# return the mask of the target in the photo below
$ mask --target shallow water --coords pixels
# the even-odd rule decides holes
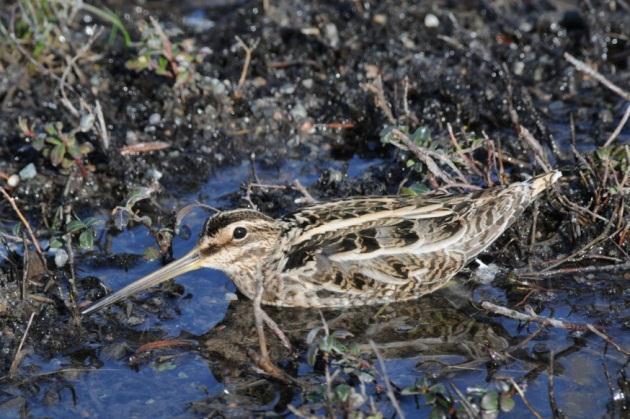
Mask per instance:
[[[277,384],[260,384],[244,396],[241,387],[251,385],[251,379],[230,378],[230,371],[237,371],[237,376],[251,365],[244,353],[231,355],[246,362],[239,365],[216,353],[245,351],[240,321],[251,314],[249,301],[231,302],[236,288],[221,272],[202,270],[181,275],[176,281],[185,288],[184,297],[170,301],[168,316],[142,313],[140,323],[116,335],[85,342],[76,351],[46,359],[27,355],[21,367],[34,372],[35,388],[14,385],[2,390],[2,417],[19,417],[21,409],[33,416],[75,417],[108,416],[113,412],[122,417],[195,417],[215,400],[229,413],[230,397],[239,405],[265,410],[272,409],[280,396]],[[538,327],[531,325],[525,327],[512,320],[484,316],[464,301],[507,297],[504,291],[492,285],[459,284],[440,293],[401,307],[392,306],[376,318],[378,307],[325,315],[331,326],[354,331],[356,341],[375,339],[386,359],[386,368],[393,383],[402,388],[426,376],[464,391],[468,388],[484,386],[490,368],[495,376],[521,378],[528,375],[526,393],[529,403],[543,416],[550,415],[546,358],[550,351],[556,353],[555,372],[555,393],[559,404],[570,417],[593,417],[605,411],[615,412],[623,400],[613,406],[612,399],[624,397],[619,390],[610,392],[606,372],[613,383],[623,370],[626,359],[596,336],[579,337],[562,329],[546,329],[511,358],[494,365],[488,354],[497,354],[524,339]],[[552,300],[542,314],[575,322],[593,322],[613,306],[627,314],[627,293],[623,291],[623,278],[588,277],[588,285],[577,285],[570,277],[554,278],[548,286],[553,289]],[[114,290],[158,268],[159,261],[140,260],[127,269],[114,266],[95,267],[87,260],[77,262],[81,277],[96,276]],[[147,341],[183,337],[197,340],[195,345],[152,355],[134,364],[127,355],[116,359],[111,352],[123,343],[134,349]],[[249,174],[248,164],[220,171],[206,182],[198,194],[219,197],[236,191]],[[112,237],[111,252],[115,254],[135,254],[154,243],[144,227],[134,227]],[[285,330],[304,330],[296,335],[305,337],[309,327],[319,322],[319,315],[286,310],[271,312]],[[261,180],[299,178],[307,186],[314,181],[316,171],[299,162],[291,162],[278,171],[257,170]],[[196,210],[183,221],[193,233],[188,239],[176,238],[173,244],[175,258],[185,253],[193,246],[206,215],[202,210]],[[402,397],[401,406],[410,417],[428,414],[428,408],[411,396]],[[623,325],[614,320],[606,332],[621,345],[629,347],[630,339]],[[374,163],[356,158],[350,161],[349,174],[359,176]],[[520,398],[516,397],[516,408],[510,417],[532,417]],[[296,367],[302,377],[319,377],[302,358]],[[592,292],[575,294],[571,288],[591,285]],[[297,391],[287,401],[300,406],[302,397]],[[221,207],[225,202],[220,198],[209,198],[207,204]],[[384,412],[393,412],[384,397],[378,402]],[[181,205],[193,201],[197,194],[179,198]],[[105,316],[97,322],[107,322],[108,314],[100,313],[92,316]],[[615,291],[607,284],[616,283],[620,284]],[[446,365],[462,365],[466,365],[448,369]],[[116,306],[105,311],[120,311]]]

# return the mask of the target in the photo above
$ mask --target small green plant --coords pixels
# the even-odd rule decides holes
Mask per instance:
[[[94,246],[94,240],[96,233],[94,227],[102,221],[93,217],[82,219],[76,218],[67,223],[66,224],[63,234],[60,232],[51,239],[49,246],[50,248],[55,249],[63,247],[65,243],[65,235],[78,236],[78,243],[80,248],[84,250],[91,250]]]
[[[157,20],[151,18],[151,24],[144,21],[138,22],[141,35],[141,40],[138,45],[138,53],[136,57],[125,62],[127,68],[138,72],[148,70],[158,75],[174,79],[174,89],[181,89],[185,87],[191,88],[199,77],[195,66],[202,62],[206,54],[204,49],[197,49],[193,39],[186,39],[173,43],[167,36]]]
[[[46,124],[42,132],[37,133],[33,125],[30,127],[26,119],[19,117],[18,124],[22,135],[31,143],[32,147],[46,157],[54,167],[59,167],[64,171],[75,165],[80,169],[83,175],[87,175],[87,167],[85,163],[88,154],[94,149],[91,143],[86,141],[81,143],[75,138],[77,133],[91,129],[91,125],[83,125],[68,132],[63,132],[63,123],[59,122],[52,124]]]
[[[503,381],[499,381],[496,388],[468,388],[465,397],[454,386],[453,389],[458,393],[459,399],[454,398],[442,383],[431,384],[427,378],[423,377],[414,384],[401,390],[401,395],[406,396],[414,395],[423,397],[425,405],[431,408],[430,418],[435,419],[454,417],[480,417],[486,419],[492,419],[497,418],[500,412],[509,412],[514,408],[515,404],[513,397],[516,391]]]
[[[127,47],[131,44],[131,39],[122,22],[115,13],[105,8],[101,8],[88,4],[84,1],[66,0],[19,0],[12,11],[6,15],[11,16],[5,20],[0,19],[0,61],[14,62],[17,58],[26,60],[30,68],[36,71],[50,73],[61,73],[67,63],[67,59],[79,46],[72,46],[74,34],[78,32],[71,29],[77,16],[81,13],[90,14],[112,26],[111,39],[115,38],[117,33],[121,33]]]

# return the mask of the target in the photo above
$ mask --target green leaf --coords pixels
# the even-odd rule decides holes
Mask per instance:
[[[340,384],[335,388],[335,392],[337,396],[340,401],[344,402],[347,400],[351,393],[352,389],[349,385],[345,384]]]
[[[446,413],[444,411],[441,407],[437,406],[435,406],[431,411],[429,415],[429,419],[446,419],[447,417]]]
[[[86,250],[90,250],[93,248],[94,244],[94,231],[92,228],[88,228],[80,234],[79,239],[79,245],[82,249]]]
[[[17,223],[13,225],[12,230],[12,235],[20,237],[22,229],[22,225],[21,223]]]
[[[145,249],[143,257],[147,260],[150,261],[158,259],[161,255],[159,249],[153,246],[152,246]]]
[[[500,407],[501,411],[505,412],[509,412],[514,409],[515,405],[515,402],[511,395],[507,393],[505,393],[501,395],[500,402]]]
[[[480,405],[482,409],[487,412],[494,412],[499,410],[499,397],[496,391],[489,391],[482,397]]]
[[[75,144],[71,145],[68,145],[68,152],[73,158],[78,159],[82,157],[82,154],[80,148]]]
[[[56,145],[55,145],[51,152],[50,157],[51,162],[54,167],[58,166],[62,161],[66,151],[65,146],[61,143]]]
[[[63,247],[63,243],[59,238],[55,237],[51,239],[51,240],[49,243],[49,248],[56,249]]]
[[[73,233],[78,231],[87,227],[85,223],[81,220],[71,220],[66,226],[66,232],[69,233]]]
[[[319,352],[319,345],[316,343],[312,343],[308,348],[306,356],[307,363],[312,367],[315,363]]]
[[[41,151],[45,146],[45,139],[41,137],[38,137],[34,139],[31,144],[33,148],[37,151]]]
[[[90,153],[94,150],[94,146],[89,142],[83,142],[85,143],[81,143],[79,147],[80,153],[83,156],[85,156]]]

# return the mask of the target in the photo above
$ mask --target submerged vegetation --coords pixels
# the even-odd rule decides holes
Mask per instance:
[[[0,416],[100,416],[117,409],[123,415],[292,415],[298,417],[472,417],[625,416],[629,406],[627,288],[630,254],[630,70],[630,10],[624,1],[581,2],[571,8],[562,2],[481,2],[473,9],[445,2],[415,5],[373,1],[336,2],[220,1],[211,4],[66,0],[10,0],[0,11],[0,348]],[[80,319],[82,307],[189,249],[209,210],[249,206],[278,217],[303,205],[353,195],[457,193],[502,185],[554,169],[562,170],[563,178],[446,290],[410,304],[318,313],[268,309],[289,343],[267,332],[271,355],[283,374],[275,375],[256,362],[260,349],[251,304],[215,273],[201,273],[196,280],[181,280],[103,313]],[[138,377],[160,382],[151,390],[137,384]]]

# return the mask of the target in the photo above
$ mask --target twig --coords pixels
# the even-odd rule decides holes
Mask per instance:
[[[520,273],[516,272],[519,277],[524,277],[531,278],[540,277],[542,278],[560,275],[579,273],[580,274],[598,272],[622,272],[630,269],[630,261],[625,263],[597,266],[576,267],[553,270],[535,272],[529,271]]]
[[[611,345],[618,351],[621,353],[625,354],[626,356],[630,356],[630,352],[626,350],[619,345],[615,342],[608,336],[599,330],[594,326],[590,324],[586,324],[586,327],[592,332],[607,342]]]
[[[260,40],[256,40],[250,47],[237,35],[235,37],[239,44],[245,51],[245,57],[244,62],[238,84],[239,91],[243,86],[247,78],[247,75],[250,65],[253,51],[255,50]]]
[[[528,129],[521,125],[519,125],[518,128],[520,137],[525,140],[528,145],[533,149],[536,161],[545,171],[550,171],[550,165],[544,150],[542,146],[535,138]]]
[[[624,114],[620,122],[607,140],[604,145],[604,147],[608,147],[618,136],[627,122],[630,117],[630,103],[628,103]]]
[[[404,419],[405,416],[397,400],[391,383],[386,369],[384,361],[378,349],[373,340],[370,340],[370,345],[376,356],[378,360],[382,376],[386,387],[387,395],[395,410],[399,417],[399,418]]]
[[[76,327],[81,324],[81,319],[80,312],[77,305],[78,297],[78,292],[76,284],[75,268],[74,263],[74,252],[72,246],[72,237],[70,233],[65,235],[66,246],[68,257],[69,276],[70,288],[70,301],[72,305],[72,312]]]
[[[119,151],[120,155],[124,156],[127,155],[137,154],[150,152],[162,150],[171,147],[170,143],[159,141],[152,142],[144,142],[126,146],[122,147]]]
[[[483,173],[477,166],[476,162],[469,157],[468,154],[464,153],[453,131],[451,124],[447,122],[447,128],[451,142],[455,148],[456,151],[460,158],[466,162],[468,167],[480,177],[483,177]]]
[[[157,19],[150,15],[150,21],[162,42],[163,52],[164,56],[171,66],[172,78],[176,79],[179,73],[179,69],[176,58],[173,54],[173,49],[172,44],[170,40],[160,25]]]
[[[542,325],[574,331],[582,331],[580,332],[591,331],[609,343],[622,354],[630,357],[630,352],[613,341],[611,338],[591,324],[581,324],[569,322],[549,317],[541,316],[537,315],[530,307],[530,313],[524,313],[502,306],[497,305],[488,301],[482,301],[481,307],[495,314],[521,321],[528,322],[532,321]]]
[[[433,159],[427,152],[426,149],[421,148],[411,141],[407,135],[398,129],[394,129],[392,132],[399,141],[393,141],[392,144],[404,150],[408,150],[426,165],[430,172],[441,179],[448,184],[455,183],[452,178],[441,169],[439,167]]]
[[[564,58],[568,61],[580,71],[592,77],[598,81],[606,87],[620,96],[626,100],[630,100],[630,93],[621,88],[610,81],[604,76],[596,70],[582,61],[579,60],[572,55],[567,52],[564,53]]]
[[[575,331],[584,331],[588,330],[587,326],[583,324],[572,323],[557,319],[548,317],[540,316],[532,312],[528,314],[513,310],[506,307],[497,305],[488,301],[484,301],[481,303],[481,307],[495,314],[521,321],[530,322],[532,321],[543,325]]]
[[[295,179],[292,184],[292,187],[303,195],[307,203],[314,204],[320,201],[316,200],[301,183],[299,179]]]
[[[36,312],[33,312],[30,317],[26,328],[18,347],[15,355],[9,370],[9,376],[11,377],[15,376],[16,371],[20,364],[23,357],[22,350],[24,344],[28,334],[34,318]]]
[[[29,234],[31,241],[35,247],[38,254],[43,264],[46,269],[46,261],[44,257],[39,243],[33,232],[31,227],[29,223],[19,209],[16,204],[14,198],[10,196],[6,190],[2,187],[0,187],[0,191],[3,195],[5,199],[9,202],[15,212],[22,223],[27,230]]]
[[[554,384],[554,355],[553,350],[549,356],[548,380],[548,396],[551,410],[554,418],[563,418],[564,415],[559,408],[555,397]]]
[[[27,241],[26,234],[23,230],[22,232],[22,239],[24,252],[23,257],[23,265],[22,280],[20,297],[22,301],[25,299],[28,293],[27,285],[29,276],[29,269],[30,265],[29,260],[29,256],[30,254]]]
[[[80,113],[69,100],[66,93],[66,80],[78,60],[84,56],[91,47],[95,40],[99,37],[103,30],[102,26],[91,35],[87,42],[83,45],[71,59],[66,57],[67,65],[59,81],[59,90],[62,97],[61,102],[73,116],[80,117]]]
[[[95,108],[94,110],[97,118],[99,131],[101,135],[101,140],[104,148],[106,151],[109,147],[110,141],[106,123],[105,120],[100,102],[99,100],[95,100]]]
[[[471,406],[471,404],[464,395],[459,388],[452,383],[450,383],[451,388],[452,388],[460,399],[462,405],[468,416],[468,417],[473,418],[478,417],[475,413],[475,409]]]
[[[510,382],[521,398],[523,402],[533,415],[538,419],[542,419],[542,417],[531,405],[525,396],[525,394],[523,390],[516,382],[513,377],[508,377],[508,378]]]
[[[382,82],[382,78],[380,75],[371,83],[365,83],[360,86],[365,90],[370,92],[374,94],[375,98],[375,103],[377,107],[381,109],[390,124],[394,125],[397,121],[392,112],[391,107],[385,96]]]

